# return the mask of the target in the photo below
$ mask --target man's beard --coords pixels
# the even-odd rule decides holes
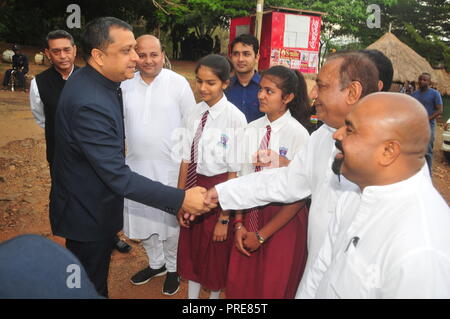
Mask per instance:
[[[332,171],[337,175],[340,181],[341,169],[342,165],[344,161],[344,157],[338,158],[335,157],[333,162],[332,165]],[[336,140],[335,144],[336,148],[344,154],[341,141],[337,140]]]

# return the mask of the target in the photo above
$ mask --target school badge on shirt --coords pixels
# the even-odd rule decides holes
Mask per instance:
[[[217,143],[222,146],[222,147],[226,149],[227,147],[227,143],[229,139],[229,138],[226,134],[222,133],[221,135],[220,142]]]
[[[285,157],[286,157],[288,150],[286,147],[280,147],[279,150],[279,155]]]

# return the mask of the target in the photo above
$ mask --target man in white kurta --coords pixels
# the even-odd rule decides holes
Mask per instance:
[[[210,190],[210,198],[214,199],[217,195],[222,209],[245,209],[265,205],[272,202],[290,203],[312,195],[312,201],[309,213],[308,228],[308,259],[305,272],[316,257],[327,231],[328,223],[335,210],[337,200],[343,191],[356,188],[354,184],[341,177],[340,181],[330,168],[337,151],[332,136],[336,129],[344,124],[345,116],[362,96],[378,90],[377,84],[378,80],[377,70],[373,63],[365,56],[355,53],[339,55],[328,59],[317,76],[317,84],[311,94],[314,99],[318,118],[325,123],[315,132],[311,136],[308,143],[298,152],[287,167],[272,169],[241,177],[216,186],[217,194],[214,194],[214,189]],[[359,79],[346,84],[340,76],[342,65],[345,73],[352,73],[350,78]],[[349,70],[348,65],[356,65],[360,67]]]
[[[337,155],[344,159],[340,172],[359,185],[358,191],[344,193],[338,202],[337,209],[318,257],[301,283],[298,297],[303,298],[450,298],[450,208],[432,185],[424,158],[429,132],[426,113],[413,98],[397,93],[377,93],[364,98],[348,117],[347,126],[335,132],[335,138],[342,143],[343,154]],[[416,132],[412,133],[411,126]],[[395,108],[395,112],[388,111]]]
[[[180,161],[172,156],[172,150],[177,142],[174,137],[176,129],[182,127],[183,118],[192,110],[196,103],[193,93],[187,80],[182,76],[170,70],[162,68],[164,57],[159,40],[152,36],[147,35],[137,39],[137,46],[136,50],[140,58],[137,64],[139,70],[133,78],[122,83],[127,152],[126,161],[131,169],[151,179],[173,187],[177,186]],[[164,294],[172,295],[178,291],[179,281],[176,271],[176,262],[179,228],[176,217],[154,208],[129,200],[125,200],[124,207],[124,232],[128,237],[141,240],[149,258],[149,266],[141,271],[131,278],[131,282],[137,285],[144,284],[154,277],[168,273],[163,289]]]

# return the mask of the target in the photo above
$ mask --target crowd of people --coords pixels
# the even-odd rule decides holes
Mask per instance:
[[[81,42],[86,63],[84,68],[73,66],[77,48],[68,32],[57,30],[48,34],[46,54],[54,64],[32,81],[30,93],[31,108],[39,125],[45,128],[48,160],[51,171],[50,220],[53,234],[66,238],[66,247],[76,257],[99,296],[108,297],[107,282],[111,255],[119,231],[123,229],[127,237],[140,240],[148,257],[148,265],[130,278],[132,285],[142,285],[159,276],[165,276],[161,293],[172,296],[179,291],[180,279],[188,280],[188,298],[197,300],[202,287],[210,292],[210,299],[218,299],[223,291],[228,299],[345,298],[450,298],[450,209],[430,181],[431,162],[425,159],[432,136],[432,122],[442,109],[439,105],[428,108],[428,90],[421,90],[415,98],[401,93],[389,93],[393,73],[392,64],[381,52],[373,50],[337,52],[329,56],[317,75],[316,84],[309,93],[302,73],[282,66],[274,66],[260,73],[255,70],[259,55],[258,39],[248,34],[239,35],[230,44],[230,58],[211,53],[200,58],[195,69],[195,90],[201,100],[197,104],[190,85],[183,76],[163,67],[165,55],[160,39],[148,34],[135,39],[131,26],[115,17],[97,18],[86,25]],[[22,285],[20,291],[9,284],[10,296],[26,295]],[[21,267],[0,269],[0,279]],[[313,111],[323,125],[310,122]],[[425,74],[419,80],[425,86],[431,78]],[[92,296],[91,284],[86,296]]]

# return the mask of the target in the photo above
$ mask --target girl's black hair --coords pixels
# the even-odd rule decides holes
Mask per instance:
[[[226,82],[230,77],[231,65],[228,59],[223,56],[216,54],[211,54],[204,57],[199,60],[195,69],[196,75],[201,65],[210,68],[213,72],[222,82]]]
[[[291,113],[291,115],[311,133],[313,130],[313,126],[310,120],[311,113],[309,108],[310,103],[308,95],[306,82],[303,76],[299,71],[290,69],[280,65],[278,66],[274,66],[262,72],[261,77],[267,76],[276,77],[279,81],[275,82],[278,88],[282,90],[283,98],[291,93],[294,93],[294,98],[287,106]]]

